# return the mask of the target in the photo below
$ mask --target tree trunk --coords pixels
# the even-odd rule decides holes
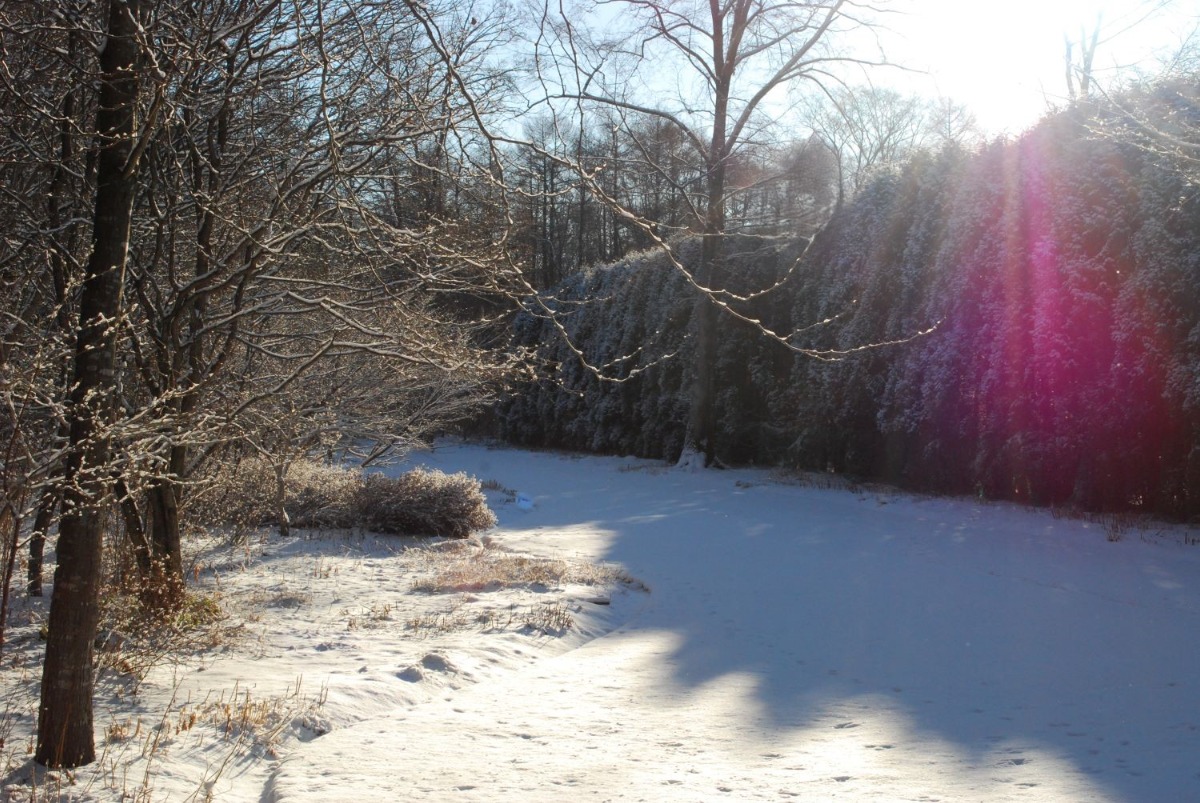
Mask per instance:
[[[717,458],[715,443],[716,419],[715,415],[718,305],[710,293],[702,292],[696,302],[694,330],[696,339],[696,350],[688,425],[681,465],[691,464],[702,456],[704,466],[712,465]],[[706,170],[706,207],[700,263],[694,271],[694,278],[700,287],[713,290],[721,289],[725,228],[725,186],[727,163],[727,115],[733,66],[731,61],[728,70],[719,73],[715,88],[714,118]],[[713,37],[714,52],[719,55],[713,62],[721,65],[724,41],[720,34]],[[718,32],[718,13],[714,4],[714,33]]]
[[[275,504],[277,516],[279,533],[280,537],[287,538],[290,534],[290,518],[286,509],[286,485],[287,465],[282,461],[274,465],[275,485]]]
[[[115,490],[125,527],[127,537],[132,548],[138,572],[140,584],[144,587],[150,582],[152,575],[151,549],[146,537],[145,526],[142,516],[133,497],[123,479],[118,477],[115,483]]]
[[[715,445],[716,425],[715,412],[718,308],[714,300],[706,293],[701,293],[695,300],[693,329],[696,341],[688,425],[684,452],[680,459],[680,465],[689,466],[702,458],[704,466],[710,466],[717,458]],[[717,278],[722,249],[721,234],[706,234],[702,243],[701,264],[694,273],[697,283],[710,288]]]
[[[151,547],[153,555],[153,568],[149,586],[154,591],[145,598],[155,607],[165,610],[174,610],[182,600],[183,580],[180,527],[178,481],[172,476],[157,479],[149,489],[148,496],[151,512]]]
[[[56,480],[52,479],[42,490],[28,548],[27,581],[27,595],[33,597],[40,597],[43,593],[43,579],[44,549],[47,534],[59,501],[59,491]]]
[[[8,499],[0,508],[0,542],[5,544],[5,552],[3,559],[3,576],[0,580],[0,657],[3,657],[6,636],[12,578],[15,570],[21,524],[21,518],[14,503]]]
[[[155,480],[148,491],[151,567],[144,590],[143,603],[161,611],[175,611],[182,602],[185,585],[182,562],[180,509],[185,489],[184,481],[188,475],[188,446],[177,442],[169,446],[166,472]],[[200,208],[197,213],[196,247],[193,274],[195,282],[188,295],[180,299],[178,315],[186,321],[187,339],[184,343],[174,339],[170,373],[164,378],[166,386],[183,389],[174,403],[178,418],[187,428],[201,402],[201,387],[206,375],[204,352],[206,309],[206,286],[212,274],[212,239],[217,217],[211,208]],[[225,105],[217,116],[214,128],[210,128],[209,149],[206,162],[195,152],[192,159],[193,192],[199,197],[217,195],[224,151],[228,140],[229,106]]]
[[[93,230],[93,246],[83,282],[69,414],[70,436],[64,467],[64,494],[42,685],[35,761],[49,767],[75,767],[95,761],[93,714],[93,645],[99,621],[99,594],[103,536],[103,510],[109,477],[110,444],[106,432],[114,402],[116,329],[122,312],[122,294],[136,180],[136,166],[132,163],[138,78],[135,68],[140,53],[136,35],[140,25],[141,0],[110,0],[108,7],[108,38],[100,57],[101,81],[96,126],[100,139]]]

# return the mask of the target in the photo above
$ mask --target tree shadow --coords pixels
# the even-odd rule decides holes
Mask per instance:
[[[995,760],[997,744],[1024,744],[1059,756],[1092,784],[1109,789],[1117,799],[1162,800],[1200,796],[1195,758],[1200,712],[1196,667],[1200,665],[1200,612],[1195,557],[1172,544],[1108,544],[1098,528],[1011,506],[761,484],[765,475],[745,472],[670,472],[635,483],[619,479],[586,487],[554,479],[525,523],[551,529],[578,523],[577,513],[602,511],[592,524],[613,534],[603,559],[620,563],[654,590],[645,610],[630,627],[669,631],[680,639],[669,661],[671,682],[692,692],[734,672],[753,676],[757,709],[745,712],[775,729],[802,729],[847,700],[901,712],[920,731],[951,742],[982,765]],[[1004,756],[1000,764],[1017,765],[1032,759]]]

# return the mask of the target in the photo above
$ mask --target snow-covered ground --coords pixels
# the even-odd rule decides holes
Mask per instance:
[[[491,494],[501,524],[480,544],[408,549],[398,540],[337,535],[212,550],[199,557],[198,576],[230,612],[226,638],[204,654],[154,668],[136,697],[102,695],[97,727],[106,758],[94,768],[31,778],[26,748],[31,719],[21,707],[36,673],[29,658],[0,670],[10,708],[0,723],[7,759],[5,799],[278,801],[536,801],[959,800],[1171,801],[1200,799],[1200,548],[1184,544],[1193,533],[1166,527],[1130,531],[1111,543],[1104,526],[1004,505],[912,497],[883,490],[819,490],[763,470],[680,472],[648,461],[557,455],[451,443],[414,461],[469,473],[529,497],[531,506],[502,491]],[[573,581],[527,588],[413,591],[452,559],[504,553],[618,566],[645,584],[584,585]]]

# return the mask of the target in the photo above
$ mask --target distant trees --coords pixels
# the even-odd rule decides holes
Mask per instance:
[[[1175,0],[1132,0],[1118,9],[1111,9],[1107,18],[1103,11],[1097,11],[1091,19],[1080,19],[1077,37],[1070,31],[1063,31],[1066,100],[1072,104],[1091,101],[1095,96],[1106,94],[1105,84],[1114,85],[1118,83],[1109,76],[1109,81],[1102,81],[1104,73],[1128,69],[1130,65],[1119,67],[1115,65],[1104,66],[1096,60],[1097,52],[1142,26],[1156,16],[1176,5]]]
[[[585,117],[570,136],[549,117],[540,117],[526,127],[525,136],[537,147],[516,149],[511,182],[524,191],[514,206],[517,222],[515,258],[522,262],[535,286],[548,289],[586,266],[616,261],[629,254],[654,247],[685,232],[698,230],[704,178],[704,166],[673,126],[650,117],[626,113],[618,117],[601,115]],[[832,208],[837,179],[834,154],[818,139],[811,137],[784,145],[755,147],[729,159],[730,182],[726,226],[728,233],[754,233],[765,237],[806,235],[818,230]],[[594,176],[598,193],[579,172]]]
[[[1200,96],[1196,88],[1200,68],[1200,41],[1196,34],[1176,55],[1161,75],[1152,80],[1135,82],[1128,90],[1107,99],[1106,113],[1092,123],[1093,127],[1104,136],[1133,144],[1176,169],[1181,169],[1189,181],[1200,184]]]
[[[1170,151],[1151,134],[1170,123],[1173,139],[1184,143],[1191,111],[1179,86],[1169,81],[1152,91],[1136,90],[1091,117],[1074,108],[1047,119],[1017,141],[990,143],[975,153],[952,145],[879,171],[831,219],[782,291],[754,299],[745,312],[777,331],[836,317],[838,324],[809,332],[811,347],[841,353],[857,344],[893,342],[934,321],[941,324],[927,337],[847,355],[834,364],[789,353],[728,318],[718,328],[718,361],[729,378],[718,397],[717,432],[729,454],[744,462],[775,462],[883,479],[915,488],[1103,510],[1140,510],[1180,516],[1200,515],[1200,349],[1200,303],[1194,273],[1200,248],[1200,196],[1186,151]],[[584,275],[561,290],[564,305],[586,294],[614,298],[611,306],[574,315],[571,333],[603,357],[622,353],[631,337],[657,346],[623,369],[633,377],[615,388],[571,371],[554,341],[541,341],[547,359],[562,359],[565,393],[550,386],[507,404],[501,425],[517,440],[663,456],[683,437],[672,417],[686,394],[687,368],[637,371],[664,352],[691,348],[679,329],[688,327],[691,307],[684,284],[665,280],[672,270],[664,259],[646,256]],[[786,255],[767,259],[745,247],[740,258],[726,260],[732,275],[778,276]],[[1104,121],[1123,118],[1137,102],[1142,126],[1111,137],[1095,136]],[[680,251],[683,259],[697,259],[695,241]],[[538,323],[529,319],[518,331],[525,338]]]
[[[979,142],[980,135],[970,111],[948,98],[932,100],[915,95],[907,95],[886,87],[864,86],[835,86],[823,94],[810,96],[803,117],[805,122],[834,155],[838,171],[838,203],[854,195],[871,180],[875,171],[899,165],[923,150],[937,150],[948,144],[968,147]]]

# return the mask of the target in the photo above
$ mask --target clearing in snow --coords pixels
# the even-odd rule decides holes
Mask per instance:
[[[28,755],[40,652],[33,642],[45,601],[22,603],[0,674],[5,801],[48,800],[390,801],[1005,800],[1171,801],[1200,798],[1200,552],[1183,529],[1130,530],[1112,542],[1113,527],[1005,505],[914,497],[878,489],[820,488],[763,470],[685,472],[647,461],[536,453],[455,443],[411,461],[485,480],[501,525],[480,539],[413,546],[410,540],[333,533],[210,546],[197,557],[198,589],[217,596],[226,613],[212,644],[151,667],[135,693],[114,678],[103,686],[96,719],[104,760],[74,773],[35,773]]]

